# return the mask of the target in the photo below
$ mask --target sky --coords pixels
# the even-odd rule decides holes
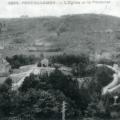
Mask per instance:
[[[0,18],[14,18],[22,16],[27,15],[30,17],[50,16],[58,16],[58,17],[63,15],[72,14],[86,14],[90,13],[99,14],[103,14],[115,16],[120,17],[120,0],[3,0],[1,1],[0,2]],[[16,4],[14,3],[13,5],[13,2],[16,2]],[[50,3],[51,1],[51,5]],[[28,4],[25,4],[26,3]],[[71,4],[72,3],[74,4]]]

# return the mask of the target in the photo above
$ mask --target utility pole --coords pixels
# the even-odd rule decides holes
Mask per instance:
[[[114,105],[117,105],[117,102],[118,96],[114,96]]]
[[[65,115],[66,107],[66,103],[67,102],[63,101],[62,106],[62,120],[65,120]]]

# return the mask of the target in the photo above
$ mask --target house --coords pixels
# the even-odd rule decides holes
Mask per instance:
[[[66,75],[70,75],[71,77],[72,73],[72,69],[70,67],[62,66],[58,69],[62,72],[62,73]]]
[[[33,46],[29,47],[28,46],[28,51],[32,52],[37,51],[37,48]]]
[[[3,55],[0,55],[0,77],[3,76],[1,77],[9,75],[9,72],[11,68],[10,64],[1,56]]]
[[[0,42],[0,50],[3,50],[5,45],[4,44],[4,40],[3,40],[1,41]]]
[[[112,33],[115,32],[111,29],[106,29],[105,32],[108,33]]]
[[[6,24],[4,24],[0,23],[0,32],[7,32],[7,29]]]
[[[111,52],[107,52],[97,53],[97,52],[94,54],[89,56],[91,60],[99,61],[105,59],[109,60],[112,59],[112,53]]]
[[[41,67],[48,67],[49,65],[49,60],[46,58],[45,58],[41,60]]]

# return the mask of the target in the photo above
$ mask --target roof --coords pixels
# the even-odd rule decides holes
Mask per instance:
[[[41,60],[41,63],[48,63],[50,61],[46,58],[45,58]]]

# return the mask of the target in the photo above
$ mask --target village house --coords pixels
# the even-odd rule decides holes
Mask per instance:
[[[3,76],[1,77],[9,75],[9,72],[11,68],[10,64],[1,56],[3,55],[0,55],[0,77]]]
[[[4,41],[0,41],[0,50],[3,50],[4,48]]]
[[[7,30],[6,24],[0,23],[0,32],[6,32]]]
[[[41,67],[48,67],[49,65],[49,60],[46,58],[45,58],[41,60]]]

